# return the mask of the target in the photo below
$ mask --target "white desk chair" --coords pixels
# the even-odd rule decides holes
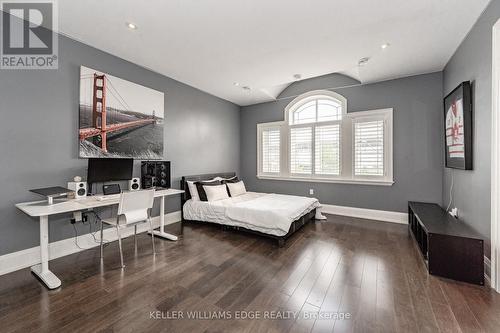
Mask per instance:
[[[153,232],[153,227],[150,215],[150,211],[153,206],[155,189],[145,190],[129,192],[122,192],[120,196],[118,212],[116,217],[101,220],[101,227],[100,234],[101,238],[100,249],[100,255],[103,260],[103,223],[115,226],[117,232],[120,252],[121,266],[125,268],[123,261],[123,255],[120,230],[127,227],[134,226],[134,238],[136,237],[137,231],[137,225],[141,223],[149,222],[150,226],[152,240],[153,256],[155,253],[155,244]]]

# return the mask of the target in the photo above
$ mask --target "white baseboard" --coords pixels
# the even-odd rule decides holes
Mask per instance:
[[[14,271],[35,265],[40,263],[40,246],[35,247],[15,252],[0,256],[0,275],[6,274]],[[49,256],[50,260],[58,258],[98,246],[91,234],[84,234],[78,237],[78,244],[81,248],[76,245],[74,237],[55,242],[49,244]],[[165,214],[165,224],[171,224],[181,221],[181,211],[177,211],[171,213]],[[117,240],[117,235],[114,228],[108,228],[103,231],[105,241],[113,241]],[[144,223],[137,226],[138,233],[149,231],[149,223]],[[134,228],[127,228],[122,231],[122,237],[127,237],[133,235]],[[159,227],[159,217],[153,217],[153,224],[154,228]],[[95,238],[99,239],[100,235],[98,231]]]
[[[404,224],[408,224],[408,214],[399,212],[377,210],[334,205],[322,204],[322,213],[346,216],[365,219]]]

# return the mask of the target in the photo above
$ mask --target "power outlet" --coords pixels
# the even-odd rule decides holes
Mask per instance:
[[[310,195],[314,195],[314,189],[310,189],[309,192]]]
[[[449,213],[452,216],[456,218],[458,218],[458,208],[455,207],[454,209],[453,207]]]
[[[75,221],[76,222],[81,222],[82,220],[82,212],[78,211],[73,213],[73,218]]]

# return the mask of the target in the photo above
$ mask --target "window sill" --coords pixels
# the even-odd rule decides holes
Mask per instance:
[[[388,186],[392,186],[394,183],[394,181],[378,180],[355,180],[339,179],[317,178],[312,178],[290,177],[273,176],[261,175],[257,175],[257,179],[270,180],[293,181],[316,183],[326,183],[349,184],[363,185]]]

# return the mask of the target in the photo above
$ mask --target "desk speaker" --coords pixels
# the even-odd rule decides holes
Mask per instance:
[[[157,161],[153,162],[147,161],[141,162],[141,179],[143,188],[150,188],[154,187],[165,188],[171,188],[170,161]]]
[[[128,181],[128,187],[129,191],[135,191],[140,190],[141,186],[140,178],[132,178],[132,179]]]
[[[73,191],[75,193],[71,195],[71,198],[77,199],[86,197],[87,195],[87,183],[85,182],[68,182],[67,188]]]

